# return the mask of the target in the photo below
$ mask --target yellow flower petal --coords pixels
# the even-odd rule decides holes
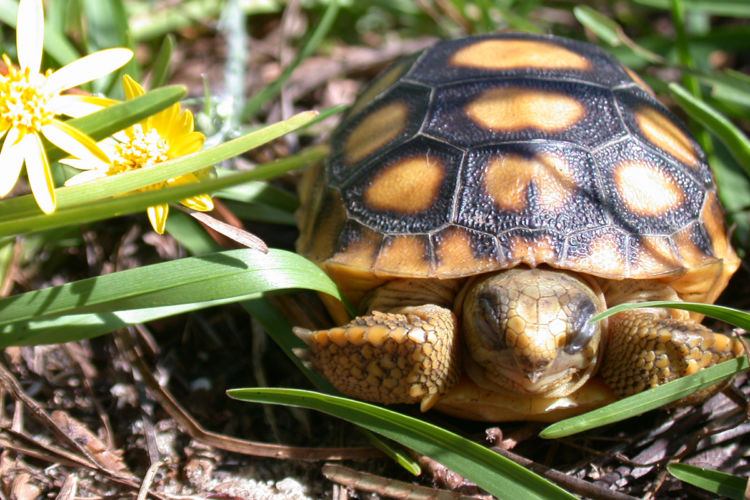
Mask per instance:
[[[170,142],[170,157],[175,158],[185,156],[201,150],[205,141],[205,136],[199,132],[191,132],[191,133],[184,135],[178,137],[174,140]]]
[[[100,149],[94,140],[84,133],[62,121],[57,120],[53,120],[51,124],[42,127],[42,133],[48,140],[64,151],[72,155],[85,160],[89,159],[93,161],[97,159],[103,162],[109,162],[110,160],[106,154]]]
[[[131,99],[143,95],[145,92],[142,86],[127,74],[123,76],[123,85],[125,93],[127,99]]]
[[[156,206],[148,207],[147,212],[148,217],[155,232],[159,234],[164,234],[169,208],[169,204],[162,204]]]
[[[118,102],[117,100],[107,98],[81,95],[66,94],[54,97],[49,103],[50,109],[57,115],[63,115],[76,118],[81,117],[102,109]]]
[[[123,48],[112,48],[98,51],[76,60],[64,66],[50,75],[45,85],[45,90],[51,92],[57,92],[77,86],[104,76],[121,67],[129,61],[134,54],[131,50]]]
[[[49,164],[39,136],[35,133],[26,135],[20,144],[23,146],[27,175],[32,193],[37,203],[43,212],[48,214],[55,211],[56,205],[53,181]]]
[[[17,129],[13,128],[8,132],[0,152],[0,197],[5,197],[13,188],[17,182],[20,175],[23,164],[24,156],[24,151],[22,145],[17,143],[19,135]]]
[[[162,137],[169,138],[174,123],[178,118],[180,110],[180,105],[175,103],[162,111],[145,119],[143,122],[144,130],[156,129]]]
[[[17,52],[19,64],[21,69],[28,69],[33,74],[38,74],[41,67],[41,63],[43,47],[44,27],[44,13],[42,0],[21,0],[18,7],[16,37]]]
[[[213,210],[214,206],[212,199],[209,195],[203,194],[180,200],[181,204],[191,209],[202,212],[209,211]]]

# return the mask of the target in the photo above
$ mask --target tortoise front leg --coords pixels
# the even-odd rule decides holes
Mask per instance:
[[[744,354],[744,347],[739,340],[717,333],[693,321],[675,319],[640,310],[629,310],[617,314],[609,319],[608,336],[606,352],[600,372],[608,386],[620,397],[628,396],[659,385]],[[720,384],[680,400],[679,404],[692,404],[702,402],[721,388]]]
[[[384,404],[411,403],[421,402],[421,411],[426,411],[435,404],[439,396],[457,381],[459,372],[459,346],[456,317],[450,310],[436,305],[427,305],[402,307],[386,313],[376,311],[356,318],[346,325],[326,330],[313,331],[295,327],[295,334],[309,345],[314,367],[341,392],[356,398]]]

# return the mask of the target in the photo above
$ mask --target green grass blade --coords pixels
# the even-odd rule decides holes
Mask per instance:
[[[724,0],[720,1],[712,0],[685,0],[684,3],[687,10],[722,16],[727,16],[745,18],[750,17],[750,3],[746,0]],[[670,9],[670,0],[635,0],[635,3],[654,8],[657,8],[666,10]]]
[[[229,390],[229,396],[243,401],[278,404],[311,408],[349,421],[404,445],[436,460],[500,498],[546,499],[555,498],[575,498],[564,490],[519,465],[479,444],[427,422],[367,403],[308,391],[291,389],[249,388]]]
[[[230,187],[216,194],[225,199],[243,203],[252,203],[268,205],[292,214],[299,206],[298,198],[290,192],[275,186],[266,182],[261,182],[257,181],[244,184],[240,187]],[[217,175],[222,176],[233,174],[235,172],[224,169],[217,169]]]
[[[174,35],[170,33],[164,37],[162,43],[151,67],[151,80],[150,84],[152,88],[157,88],[163,85],[167,80],[170,70],[169,64],[174,47],[175,41]]]
[[[695,71],[690,72],[702,82],[710,87],[712,97],[745,107],[750,107],[750,77],[739,72],[731,70],[728,70],[718,74]]]
[[[148,207],[157,204],[174,202],[203,193],[210,193],[214,191],[253,180],[267,179],[322,159],[326,153],[326,148],[312,148],[297,155],[264,165],[252,170],[239,172],[229,176],[157,190],[149,190],[129,195],[98,200],[94,203],[86,203],[85,185],[58,189],[57,193],[65,195],[68,190],[77,189],[76,194],[81,198],[80,204],[71,206],[71,203],[58,203],[58,210],[51,214],[44,214],[33,206],[33,198],[29,195],[0,202],[0,214],[7,202],[13,201],[18,206],[22,200],[28,207],[24,213],[11,217],[0,217],[0,235],[14,235],[45,230],[53,228],[86,223],[144,210]],[[98,183],[94,183],[89,189],[93,191]],[[61,195],[58,200],[64,199]]]
[[[593,411],[555,423],[547,427],[540,433],[540,437],[551,439],[567,436],[626,419],[660,407],[680,399],[700,390],[714,385],[748,369],[747,356],[730,360],[667,383],[660,386],[620,400]]]
[[[279,77],[248,100],[242,112],[242,122],[250,121],[267,101],[275,97],[280,91],[282,87],[291,76],[296,67],[316,50],[321,43],[332,26],[338,14],[339,9],[338,0],[329,0],[328,6],[321,19],[307,41],[292,62],[287,66]]]
[[[573,12],[577,20],[584,26],[588,28],[592,31],[607,44],[614,47],[621,45],[620,33],[622,29],[617,23],[590,7],[585,5],[574,7]]]
[[[685,310],[699,313],[731,324],[750,331],[750,314],[743,311],[723,306],[713,304],[673,301],[649,301],[643,302],[622,304],[612,307],[603,312],[596,315],[590,319],[590,322],[595,322],[625,310],[648,307],[664,307]]]
[[[99,180],[93,183],[58,190],[58,208],[73,205],[92,199],[99,199],[130,191],[172,178],[209,167],[273,140],[306,125],[318,115],[313,110],[298,114],[286,120],[269,125],[237,138],[188,156],[158,164],[157,168],[143,169]]]
[[[669,86],[672,95],[680,105],[691,117],[711,131],[718,139],[722,141],[732,155],[750,176],[750,142],[744,134],[721,113],[703,101],[697,98],[684,88],[672,82]]]
[[[59,342],[86,338],[72,329],[61,329],[65,324],[66,316],[75,315],[76,322],[96,325],[108,318],[123,320],[122,312],[130,311],[140,322],[144,315],[154,318],[200,308],[259,297],[266,293],[295,288],[309,288],[340,298],[337,287],[319,267],[295,253],[272,248],[267,255],[254,250],[240,249],[187,258],[141,267],[13,296],[0,300],[0,346],[29,343],[31,339],[57,332],[50,341]],[[97,329],[97,334],[108,333]]]
[[[678,463],[674,463],[667,466],[668,471],[675,477],[683,481],[703,489],[718,496],[725,497],[736,500],[744,500],[748,479],[731,475],[723,472],[685,464]]]

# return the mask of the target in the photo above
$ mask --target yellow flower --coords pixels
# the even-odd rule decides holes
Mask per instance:
[[[40,73],[44,35],[44,11],[41,0],[20,0],[16,30],[16,44],[20,69],[13,66],[8,55],[3,56],[7,74],[0,75],[0,138],[5,137],[0,154],[0,199],[11,192],[21,174],[24,164],[34,198],[43,212],[50,213],[55,211],[55,188],[40,134],[63,151],[80,158],[92,158],[105,156],[93,140],[84,133],[57,119],[56,115],[82,116],[102,108],[109,100],[95,97],[76,95],[60,95],[63,91],[106,75],[128,62],[133,55],[132,51],[122,48],[103,50],[77,60],[53,72]]]
[[[16,38],[19,68],[13,66],[8,56],[2,55],[8,73],[0,76],[0,138],[5,137],[0,154],[0,198],[5,197],[13,188],[17,182],[24,164],[31,189],[37,203],[45,213],[53,212],[56,206],[54,186],[47,156],[41,140],[41,136],[69,154],[82,159],[106,158],[91,138],[73,127],[57,119],[57,115],[79,117],[102,108],[109,100],[95,97],[76,95],[60,95],[63,91],[103,76],[122,66],[132,58],[132,50],[121,48],[102,50],[77,60],[53,72],[40,73],[43,46],[44,18],[42,0],[21,0],[18,10]]]
[[[182,111],[178,102],[163,110],[97,144],[107,156],[106,161],[86,159],[65,159],[60,162],[85,171],[68,180],[65,185],[73,185],[146,167],[151,167],[165,161],[200,151],[206,138],[202,133],[194,131],[193,114],[188,110]],[[147,208],[147,213],[153,228],[159,235],[164,233],[169,209],[169,205],[165,203]],[[213,209],[213,201],[209,195],[203,194],[181,200],[180,203],[191,209],[199,211],[208,211]],[[164,187],[198,182],[199,178],[195,173],[190,173],[142,188],[141,191],[160,189]],[[129,76],[125,74],[123,81],[126,97],[130,99],[144,94],[144,89]]]

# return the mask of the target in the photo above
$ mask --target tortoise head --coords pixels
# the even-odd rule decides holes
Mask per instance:
[[[564,396],[578,389],[597,368],[602,341],[602,322],[589,323],[589,319],[605,308],[603,296],[579,278],[562,271],[539,269],[514,269],[493,274],[472,283],[466,293],[462,310],[464,334],[470,360],[467,370],[479,385],[495,390],[538,396]]]

